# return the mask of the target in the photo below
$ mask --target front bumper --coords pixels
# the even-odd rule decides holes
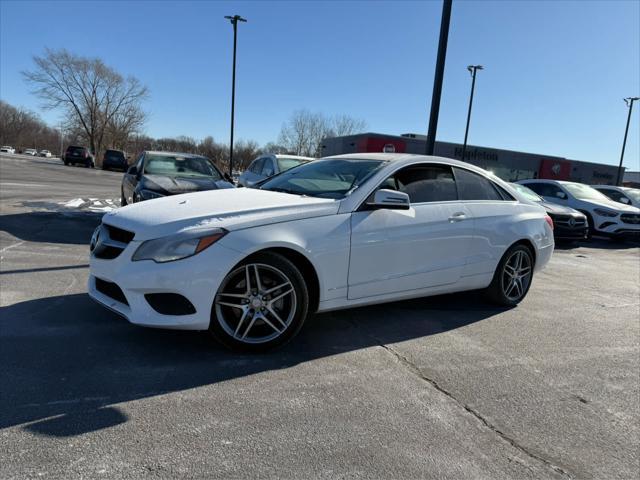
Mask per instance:
[[[637,238],[640,234],[640,224],[628,223],[622,221],[619,217],[611,218],[598,216],[594,218],[595,229],[595,233],[607,236],[616,237],[630,237]]]
[[[88,283],[88,292],[90,297],[107,308],[121,315],[133,324],[150,327],[191,330],[206,330],[209,326],[211,310],[214,298],[220,284],[231,268],[243,258],[242,254],[217,244],[192,257],[181,260],[159,264],[149,260],[132,262],[131,257],[141,242],[132,241],[118,257],[110,260],[97,258],[92,255],[90,261],[90,273]],[[182,315],[166,315],[159,313],[150,305],[144,295],[152,293],[173,293],[184,297],[195,307],[195,313]],[[126,303],[113,294],[106,294],[96,287],[96,278],[116,285],[125,297]]]

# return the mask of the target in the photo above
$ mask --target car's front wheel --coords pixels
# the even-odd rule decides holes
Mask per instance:
[[[487,293],[490,299],[495,303],[503,306],[514,307],[524,299],[531,285],[533,276],[534,262],[533,255],[529,247],[519,244],[511,247],[503,256],[496,270],[491,285],[487,288]]]
[[[254,256],[237,266],[225,277],[215,297],[211,315],[210,332],[220,343],[233,350],[256,352],[264,352],[283,345],[293,338],[300,330],[307,316],[309,308],[309,292],[301,272],[291,261],[276,253],[265,252]]]

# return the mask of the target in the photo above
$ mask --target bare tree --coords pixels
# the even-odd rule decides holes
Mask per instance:
[[[287,150],[297,155],[312,156],[319,155],[320,144],[325,137],[354,134],[363,131],[366,127],[364,120],[355,119],[346,115],[340,115],[329,119],[321,113],[313,113],[307,110],[299,110],[294,112],[288,120],[283,124],[279,138],[279,143]]]
[[[22,108],[15,107],[0,99],[0,144],[5,145],[10,145],[21,151],[27,148],[45,149],[55,152],[59,149],[60,141],[60,131],[50,127],[34,113]]]
[[[53,50],[47,49],[43,57],[34,56],[35,70],[22,72],[25,80],[33,86],[33,93],[43,100],[43,107],[49,109],[64,109],[70,124],[76,124],[80,126],[92,151],[99,155],[104,145],[109,129],[116,125],[123,127],[130,123],[140,128],[145,119],[141,117],[141,103],[148,95],[148,89],[134,77],[125,78],[120,74],[97,58],[87,58],[75,55],[65,50]],[[139,120],[130,121],[126,117],[131,115]]]

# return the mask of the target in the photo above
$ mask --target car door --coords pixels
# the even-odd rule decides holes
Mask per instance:
[[[499,261],[506,250],[515,240],[510,234],[516,216],[521,213],[514,198],[499,185],[483,175],[465,168],[453,167],[459,197],[469,209],[474,220],[474,235],[468,251],[467,263],[462,276],[471,277],[486,274],[493,274]]]
[[[261,173],[262,179],[264,179],[272,176],[275,174],[275,170],[274,159],[270,157],[265,157],[263,167]]]
[[[403,292],[456,283],[461,277],[474,230],[473,219],[469,210],[458,198],[451,167],[437,164],[419,164],[403,168],[383,182],[378,188],[389,188],[408,193],[411,203],[409,210],[385,209],[367,209],[366,204],[351,215],[351,248],[348,281],[348,299],[354,299]]]
[[[143,164],[144,158],[144,154],[141,154],[136,161],[126,172],[123,177],[122,186],[122,192],[125,199],[128,204],[133,203],[133,193],[137,185],[139,176],[142,174]],[[136,174],[129,173],[135,166]]]

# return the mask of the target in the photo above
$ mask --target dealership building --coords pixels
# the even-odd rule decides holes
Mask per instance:
[[[587,162],[542,154],[527,153],[472,145],[467,145],[464,161],[490,171],[506,181],[512,181],[535,178],[566,180],[589,184],[615,184],[617,176],[617,166]],[[363,133],[355,135],[329,138],[324,139],[321,145],[321,156],[327,156],[352,153],[371,152],[387,152],[425,154],[427,136],[415,134],[405,134],[397,136],[374,133]],[[435,155],[453,159],[462,160],[462,144],[435,141]]]

